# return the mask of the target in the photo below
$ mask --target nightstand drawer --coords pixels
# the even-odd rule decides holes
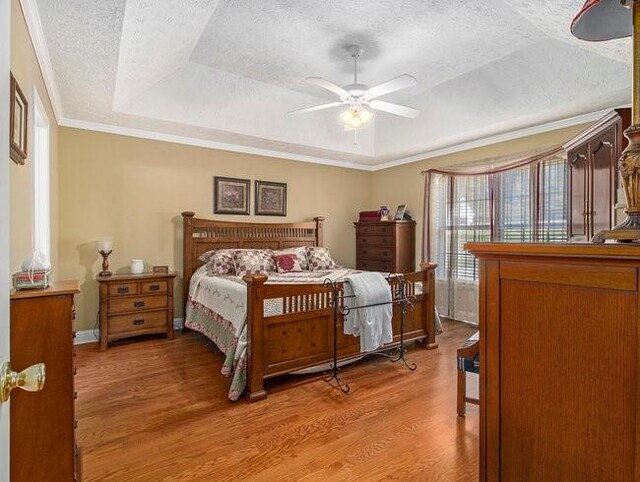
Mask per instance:
[[[121,313],[125,313],[148,310],[166,308],[167,306],[167,295],[160,295],[154,296],[148,295],[144,296],[125,298],[119,298],[109,300],[109,315]]]
[[[109,297],[124,296],[130,295],[134,295],[138,294],[138,284],[135,282],[124,282],[122,283],[110,283],[108,287],[108,291]]]
[[[168,290],[168,284],[166,280],[162,281],[146,281],[140,283],[140,293],[143,294],[166,293]]]
[[[125,315],[115,316],[109,318],[109,324],[108,329],[110,335],[115,335],[125,333],[147,330],[155,330],[162,331],[166,329],[167,325],[167,311],[157,311],[155,312],[149,312]]]
[[[393,248],[377,247],[359,246],[357,255],[362,258],[375,259],[383,260],[387,261],[391,261],[393,256]]]

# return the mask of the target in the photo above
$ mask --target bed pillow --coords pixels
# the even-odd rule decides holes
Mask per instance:
[[[278,273],[299,272],[303,271],[300,265],[299,259],[297,253],[282,253],[280,254],[274,254],[274,257]]]
[[[306,249],[305,247],[293,247],[295,248],[290,248],[279,250],[273,251],[274,259],[279,255],[284,254],[294,254],[297,256],[298,260],[301,270],[308,270],[309,268],[307,260]]]
[[[323,247],[307,247],[306,250],[309,267],[310,272],[311,271],[330,270],[339,267],[333,260],[329,252],[329,248]]]
[[[198,257],[198,260],[202,262],[203,263],[207,263],[212,256],[216,253],[216,250],[212,250],[204,253]]]
[[[233,255],[233,250],[227,249],[221,249],[207,252],[198,258],[206,263],[207,274],[211,276],[218,275],[235,275],[236,270]]]
[[[233,254],[236,270],[236,275],[241,277],[248,274],[268,274],[269,271],[275,271],[276,269],[272,254],[270,250],[246,249],[248,250],[235,250]]]

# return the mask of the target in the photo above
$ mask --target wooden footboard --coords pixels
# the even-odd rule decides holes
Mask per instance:
[[[249,401],[261,400],[267,396],[264,386],[265,379],[331,361],[333,356],[333,315],[331,289],[322,285],[299,285],[265,284],[268,278],[263,275],[248,275],[243,278],[247,285],[248,309],[248,359],[246,396]],[[406,295],[415,296],[415,308],[404,317],[404,341],[420,340],[427,349],[438,348],[435,340],[434,273],[435,265],[422,263],[420,272],[404,274]],[[338,330],[338,356],[340,360],[359,355],[360,339],[342,334],[342,323],[339,319]],[[394,341],[389,347],[399,343],[400,333],[400,306],[394,306],[393,322]],[[281,304],[278,314],[265,315],[265,300]],[[416,283],[422,283],[422,294],[417,294]],[[393,286],[397,281],[389,281]]]

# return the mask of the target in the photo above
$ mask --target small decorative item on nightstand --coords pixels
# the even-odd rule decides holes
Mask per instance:
[[[98,251],[103,258],[102,266],[102,270],[99,274],[100,277],[108,277],[112,275],[112,274],[109,270],[108,258],[112,251],[113,242],[112,238],[104,238],[98,241]]]
[[[144,271],[144,261],[141,259],[132,259],[130,265],[130,270],[131,274],[142,274]]]
[[[172,339],[174,335],[173,326],[173,288],[176,272],[152,273],[117,275],[106,277],[96,276],[99,283],[100,303],[99,313],[100,323],[100,351],[106,350],[108,343],[117,340],[141,335],[154,334],[166,334],[168,339]]]

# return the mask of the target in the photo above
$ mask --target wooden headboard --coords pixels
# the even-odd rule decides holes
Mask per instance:
[[[289,223],[254,223],[219,221],[195,218],[195,212],[186,211],[182,212],[184,240],[183,245],[183,302],[185,307],[187,301],[191,276],[202,263],[198,258],[206,252],[215,249],[232,248],[283,249],[288,247],[305,246],[323,246],[323,227],[324,217],[315,217],[313,222]]]

